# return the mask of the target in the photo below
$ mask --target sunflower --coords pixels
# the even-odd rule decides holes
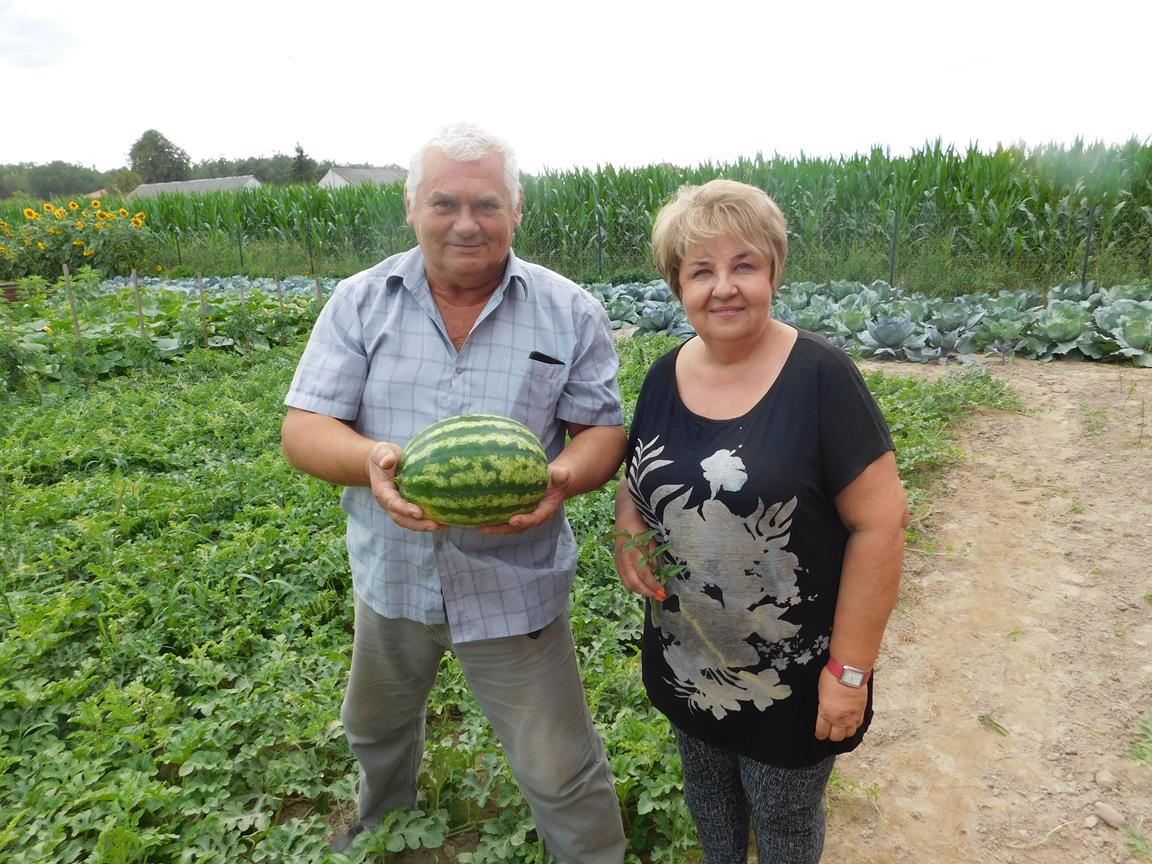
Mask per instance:
[[[79,229],[83,229],[86,227],[86,223],[81,220],[75,223],[76,228]]]
[[[26,219],[31,220],[36,220],[40,218],[40,214],[36,211],[29,207],[28,207],[23,210],[23,214]]]
[[[97,214],[97,218],[101,220],[108,220],[112,215],[101,210],[98,210]]]
[[[136,228],[140,228],[143,226],[143,222],[139,219],[133,218],[130,223],[131,227]]]
[[[65,214],[65,210],[63,208],[59,208],[53,211],[54,217],[59,220],[63,219]]]
[[[95,210],[99,210],[101,206],[101,202],[97,199],[93,199],[90,203],[91,208]]]
[[[124,217],[128,217],[130,215],[128,211],[124,208],[123,207],[118,210],[120,216]]]
[[[41,241],[37,241],[36,245],[38,249],[42,251],[46,248],[44,243]]]
[[[163,272],[163,268],[164,269],[162,264],[157,264],[156,263],[155,268],[157,272]]]
[[[90,248],[86,248],[82,253],[83,257],[87,257],[91,256],[95,254],[95,249]]]
[[[103,221],[99,221],[94,225],[98,229],[102,229],[105,227],[105,223]]]
[[[81,246],[81,247],[85,245],[84,241],[80,239],[76,239],[72,241],[72,245],[77,246]]]
[[[68,205],[69,209],[74,211],[79,209],[79,204],[74,201],[70,201]]]
[[[135,218],[143,222],[146,218],[146,214],[142,211],[135,213]]]
[[[56,209],[50,202],[44,202],[42,205],[42,210],[46,213],[51,213]]]

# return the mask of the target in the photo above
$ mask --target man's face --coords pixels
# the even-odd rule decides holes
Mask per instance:
[[[413,227],[424,256],[427,274],[432,287],[472,289],[487,287],[502,277],[513,233],[521,218],[521,200],[513,201],[505,184],[503,158],[497,154],[490,154],[478,160],[458,161],[433,148],[426,155],[423,175],[413,201],[406,197],[407,221]]]

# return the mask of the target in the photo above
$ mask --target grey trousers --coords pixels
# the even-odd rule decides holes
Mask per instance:
[[[594,728],[579,675],[570,627],[565,614],[541,631],[538,637],[516,636],[453,645],[449,626],[382,617],[357,598],[351,675],[341,714],[348,742],[360,766],[359,818],[368,828],[378,824],[389,809],[415,807],[417,775],[424,748],[426,706],[443,652],[451,649],[457,656],[469,687],[491,723],[550,855],[567,864],[622,864],[625,848],[620,808],[602,740]]]
[[[674,726],[682,760],[685,799],[696,825],[705,864],[747,864],[750,824],[755,831],[759,864],[817,864],[822,856],[825,834],[824,792],[836,757],[830,756],[812,767],[780,768],[739,755],[685,733]]]

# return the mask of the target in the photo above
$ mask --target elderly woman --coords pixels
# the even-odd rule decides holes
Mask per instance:
[[[765,192],[741,183],[716,179],[700,187],[685,187],[658,215],[653,230],[653,258],[698,334],[653,363],[640,392],[630,435],[626,476],[617,493],[616,566],[625,587],[647,598],[643,643],[643,677],[651,702],[670,719],[683,762],[686,801],[697,827],[705,864],[745,863],[751,825],[761,862],[804,864],[820,860],[824,838],[823,792],[836,755],[858,747],[872,717],[873,666],[897,591],[908,511],[886,423],[850,358],[820,337],[771,318],[771,304],[787,253],[786,219]]]

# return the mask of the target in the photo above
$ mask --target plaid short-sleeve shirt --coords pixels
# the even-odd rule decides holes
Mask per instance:
[[[491,297],[459,352],[453,347],[428,287],[422,253],[417,247],[340,282],[318,318],[285,400],[286,405],[348,421],[364,436],[404,446],[414,434],[438,419],[478,411],[511,417],[529,426],[541,439],[550,460],[564,448],[566,423],[618,426],[622,420],[616,376],[618,363],[607,315],[597,301],[572,282],[544,268],[510,256],[502,284]],[[462,642],[527,633],[547,625],[567,608],[576,564],[573,534],[562,511],[546,524],[516,535],[492,536],[460,527],[432,533],[409,531],[395,524],[365,487],[346,487],[342,497],[354,591],[380,615],[451,625],[454,640]],[[544,355],[560,362],[546,362],[529,356]]]

